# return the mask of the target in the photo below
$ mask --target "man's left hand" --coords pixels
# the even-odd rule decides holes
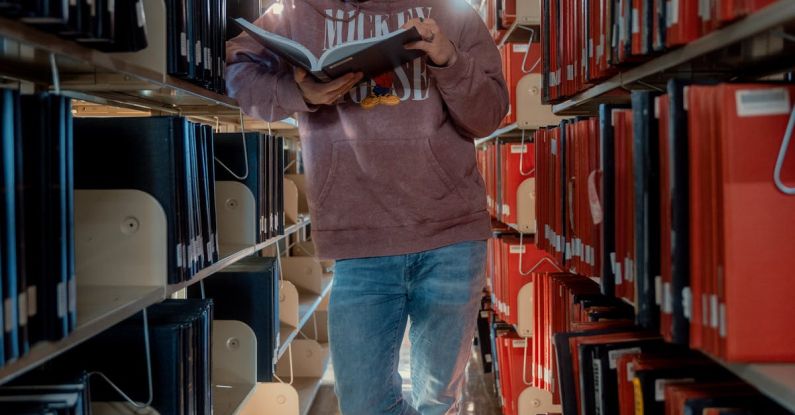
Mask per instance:
[[[421,50],[425,52],[434,65],[439,66],[452,66],[458,59],[456,48],[440,29],[435,20],[431,19],[420,19],[416,18],[408,21],[402,28],[409,29],[415,26],[423,40],[406,44],[406,49]]]

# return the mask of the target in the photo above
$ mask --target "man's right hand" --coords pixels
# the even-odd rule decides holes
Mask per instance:
[[[350,73],[326,83],[317,82],[308,75],[306,71],[300,68],[295,68],[294,73],[294,78],[300,89],[306,102],[315,105],[332,105],[360,81],[363,77],[363,73]]]

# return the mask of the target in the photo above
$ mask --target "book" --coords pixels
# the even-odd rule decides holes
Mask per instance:
[[[386,35],[363,40],[345,43],[326,50],[320,57],[316,57],[308,48],[297,42],[267,31],[241,18],[233,20],[255,40],[271,51],[295,66],[305,70],[320,82],[328,82],[348,73],[362,72],[366,78],[371,78],[424,55],[421,51],[405,49],[404,45],[422,39],[416,28],[398,30]]]

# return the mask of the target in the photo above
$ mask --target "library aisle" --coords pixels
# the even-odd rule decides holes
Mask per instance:
[[[368,407],[352,414],[339,414],[330,355],[329,302],[334,281],[352,319],[372,316],[375,323],[361,324],[352,363],[377,354],[370,331],[383,329],[400,295],[428,327],[420,332],[435,362],[470,344],[460,415],[795,415],[795,0],[0,0],[0,415],[379,415]],[[405,399],[410,400],[409,336],[404,336],[399,365]],[[456,336],[469,312],[477,323],[475,339]],[[376,375],[360,373],[368,389]],[[358,279],[341,277],[352,269]]]

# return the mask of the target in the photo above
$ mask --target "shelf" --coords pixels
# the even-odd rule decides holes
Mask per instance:
[[[762,56],[752,62],[742,57],[719,55],[731,46],[795,20],[795,4],[790,0],[780,0],[775,3],[743,19],[711,33],[680,48],[672,50],[643,64],[626,70],[563,102],[553,106],[553,112],[558,115],[573,115],[594,114],[598,109],[598,104],[604,102],[629,102],[629,96],[625,93],[618,95],[610,94],[625,88],[639,88],[646,89],[663,87],[668,79],[685,75],[689,78],[731,79],[741,75],[748,76],[752,75],[761,76],[774,73],[795,65],[795,57],[785,46],[778,56]]]
[[[280,328],[280,344],[277,357],[281,358],[287,350],[290,344],[299,334],[305,325],[307,324],[314,313],[323,301],[330,293],[332,285],[332,278],[326,276],[323,281],[323,287],[321,295],[317,296],[312,296],[311,301],[305,301],[306,297],[302,295],[299,310],[299,322],[298,327],[292,327],[288,325],[282,324]]]
[[[311,220],[307,218],[300,222],[285,228],[284,235],[280,235],[251,247],[237,246],[232,247],[224,246],[219,250],[224,257],[214,264],[202,270],[196,275],[188,281],[168,286],[166,292],[167,298],[175,293],[201,281],[211,275],[220,271],[228,266],[233,264],[244,258],[252,255],[259,251],[277,243],[304,228],[310,224]]]
[[[300,415],[304,415],[308,414],[316,397],[322,382],[322,378],[295,378],[292,386],[296,389],[299,397],[299,411]]]
[[[46,342],[35,345],[28,354],[16,361],[0,368],[0,385],[24,373],[72,348],[90,338],[132,316],[143,309],[164,299],[163,287],[110,287],[92,286],[88,287],[80,286],[78,290],[78,328],[67,337],[61,340],[53,342]],[[95,300],[102,299],[101,303]]]
[[[0,17],[0,41],[6,41],[0,49],[0,76],[15,80],[50,86],[53,82],[49,57],[52,53],[56,56],[62,94],[83,101],[131,109],[153,111],[159,114],[180,115],[197,118],[207,123],[222,123],[239,125],[240,110],[236,101],[231,97],[208,90],[189,81],[161,73],[124,56],[130,54],[104,53],[27,25],[16,20]],[[271,123],[271,129],[280,131],[297,129],[295,119],[289,118],[282,121]],[[268,123],[245,116],[246,130],[267,131]]]
[[[255,386],[241,384],[239,385],[215,385],[213,392],[213,415],[235,415],[244,407],[253,394],[256,388]]]
[[[518,129],[518,124],[514,123],[499,129],[495,131],[490,135],[484,138],[481,138],[474,141],[475,146],[479,146],[483,144],[512,132]]]
[[[723,362],[719,359],[713,358],[745,381],[754,386],[761,392],[777,402],[789,410],[795,412],[795,364],[732,364]]]

